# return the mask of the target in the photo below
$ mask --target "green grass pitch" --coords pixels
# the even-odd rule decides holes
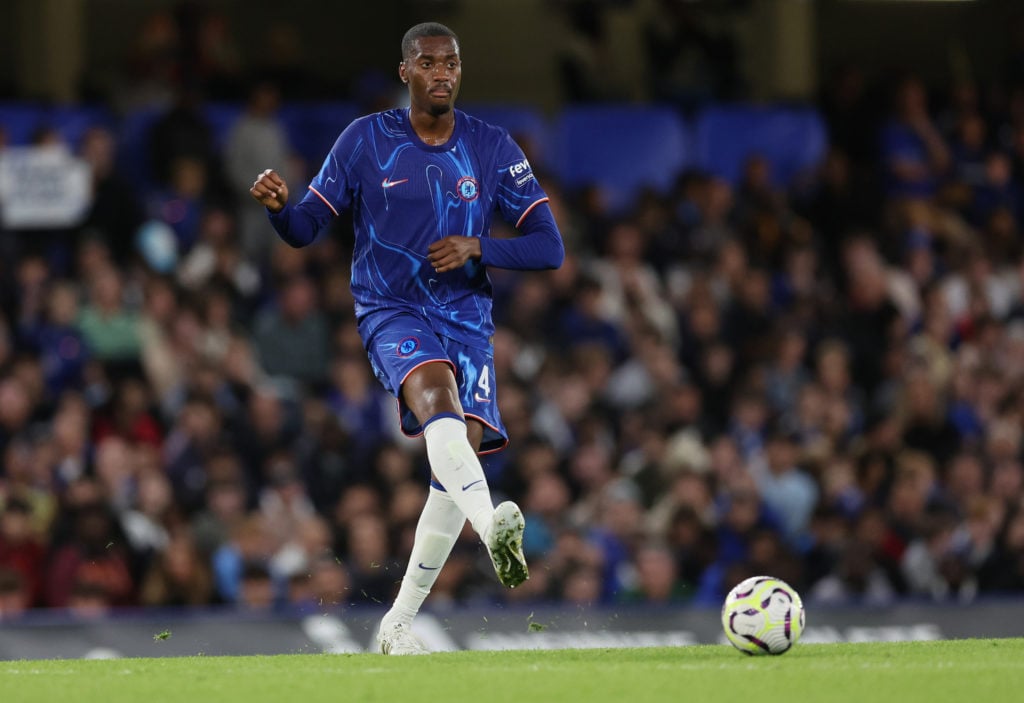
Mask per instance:
[[[387,702],[428,701],[432,703],[533,703],[541,701],[638,703],[648,701],[773,703],[897,701],[901,703],[953,701],[980,703],[1024,700],[1024,639],[904,643],[799,645],[782,657],[745,657],[726,645],[673,648],[444,653],[421,657],[387,657],[376,655],[290,655],[259,657],[207,657],[95,660],[0,661],[0,699],[5,703],[176,703],[263,703],[375,701]]]

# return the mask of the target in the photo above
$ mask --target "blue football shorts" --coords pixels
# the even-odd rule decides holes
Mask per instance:
[[[401,398],[400,390],[403,382],[414,370],[424,364],[442,362],[448,364],[454,372],[463,410],[467,418],[478,420],[484,428],[480,451],[481,455],[503,450],[508,444],[507,432],[500,418],[497,401],[492,346],[480,349],[437,334],[430,327],[427,321],[413,314],[399,313],[378,326],[364,342],[370,363],[376,377],[387,390],[398,399],[401,429],[407,436],[419,436],[423,430],[422,425]]]

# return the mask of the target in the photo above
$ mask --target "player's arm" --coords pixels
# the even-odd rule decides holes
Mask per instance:
[[[480,260],[483,265],[516,270],[538,270],[559,268],[564,260],[564,247],[561,236],[549,205],[549,199],[536,181],[530,164],[521,149],[503,129],[500,138],[495,141],[496,149],[493,159],[498,180],[497,205],[503,219],[518,230],[522,236],[506,239],[482,238],[480,242],[481,253]]]
[[[484,265],[517,270],[538,270],[559,268],[563,262],[565,253],[562,238],[547,201],[546,197],[532,205],[521,217],[516,226],[522,236],[505,239],[484,238],[480,240],[481,255],[480,260]]]
[[[288,206],[288,186],[284,179],[271,168],[260,174],[250,190],[251,196],[267,208],[270,222],[283,241],[296,248],[308,245],[315,241],[320,231],[336,213],[316,191],[310,190],[296,206]]]
[[[469,260],[476,260],[487,266],[517,270],[538,270],[559,268],[564,258],[564,248],[561,237],[545,197],[523,215],[518,226],[521,236],[510,239],[493,239],[489,237],[477,237],[452,235],[432,243],[428,249],[428,259],[436,272],[442,273],[460,268]]]
[[[301,247],[311,244],[329,221],[350,205],[349,194],[347,190],[348,173],[340,164],[339,154],[353,154],[360,144],[359,130],[354,123],[342,132],[317,175],[310,184],[302,200],[293,206],[288,204],[289,192],[287,184],[282,177],[270,168],[259,175],[250,190],[252,197],[267,208],[270,222],[283,240],[293,247]]]

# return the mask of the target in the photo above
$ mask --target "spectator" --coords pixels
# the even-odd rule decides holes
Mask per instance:
[[[278,538],[271,533],[265,521],[261,516],[253,515],[235,526],[230,538],[213,553],[211,560],[216,596],[221,602],[232,604],[246,603],[251,606],[269,607],[274,600],[277,587],[272,581],[271,574],[267,565],[277,545]],[[249,588],[243,591],[247,581]]]
[[[307,278],[299,276],[284,283],[276,306],[263,312],[257,317],[254,327],[254,340],[261,364],[268,374],[286,376],[310,384],[322,384],[328,377],[329,348],[326,321],[317,306],[317,292],[313,283]]]
[[[191,291],[203,290],[221,286],[232,295],[229,301],[250,304],[259,292],[261,283],[259,271],[252,263],[253,259],[247,257],[238,239],[238,226],[234,217],[228,209],[221,207],[208,207],[202,212],[197,225],[197,242],[186,255],[178,269],[178,279],[184,288]]]
[[[349,603],[352,599],[350,577],[345,567],[337,558],[327,554],[321,554],[314,559],[310,565],[308,574],[296,574],[291,582],[302,583],[301,595],[294,596],[290,594],[289,601],[291,606],[307,612],[319,612]]]
[[[380,387],[371,376],[371,370],[364,359],[346,355],[332,361],[332,387],[327,394],[327,403],[340,428],[350,439],[349,450],[356,462],[369,460],[377,448],[390,438],[394,408],[393,401]]]
[[[166,185],[150,194],[148,206],[149,215],[152,220],[169,226],[175,238],[171,247],[176,254],[184,254],[190,251],[198,240],[203,213],[210,204],[209,192],[211,188],[209,165],[199,157],[192,155],[176,155],[167,166]],[[156,267],[164,272],[171,266]]]
[[[291,180],[292,172],[287,166],[291,159],[291,150],[287,133],[276,114],[280,106],[280,91],[274,83],[262,79],[251,86],[243,112],[229,130],[224,148],[225,168],[236,196],[242,204],[240,212],[241,251],[248,260],[261,260],[266,257],[270,245],[276,238],[267,220],[264,208],[247,196],[255,174],[260,173],[270,164],[279,164],[281,175],[287,181]]]
[[[266,565],[260,562],[250,562],[243,565],[239,585],[239,597],[235,604],[242,610],[254,612],[272,610],[278,601],[277,587],[269,569]]]
[[[882,157],[888,181],[887,191],[891,197],[927,197],[934,194],[939,178],[945,175],[951,163],[949,148],[930,116],[925,87],[917,77],[909,77],[902,80],[896,89],[893,112],[882,133]]]
[[[190,606],[204,606],[211,602],[213,591],[213,582],[209,567],[202,559],[195,545],[187,532],[179,532],[170,538],[166,546],[150,567],[141,580],[139,601],[142,605],[183,607]]]
[[[297,537],[301,525],[312,519],[315,511],[298,472],[286,454],[271,454],[264,463],[261,483],[264,487],[258,498],[259,509],[269,529],[281,540],[285,542]]]
[[[5,567],[0,567],[0,621],[8,621],[15,620],[26,613],[32,604],[30,590],[26,584],[25,578],[21,572]]]
[[[34,413],[38,411],[38,399],[34,399],[28,383],[16,374],[10,372],[5,375],[0,375],[0,449],[5,460],[5,476],[11,483],[12,488],[31,490],[30,471],[19,471],[16,469],[24,463],[17,460],[26,455],[26,447],[30,443],[31,435],[29,430]]]
[[[872,561],[869,551],[864,545],[855,544],[845,550],[836,570],[820,580],[811,587],[808,596],[809,602],[826,605],[855,604],[873,606],[882,606],[892,603],[896,595],[895,590],[882,569]]]
[[[754,464],[751,469],[765,504],[773,512],[779,516],[784,534],[792,544],[798,545],[804,537],[819,494],[818,488],[813,479],[797,466],[799,456],[796,438],[790,433],[780,430],[772,433],[769,438],[763,460]]]
[[[84,370],[90,355],[86,341],[75,325],[78,317],[78,289],[71,281],[58,281],[50,286],[47,298],[45,314],[32,321],[24,321],[22,330],[27,346],[39,355],[45,377],[47,394],[52,398],[58,397],[64,390],[78,388],[83,383]]]
[[[0,606],[0,616],[15,615],[41,601],[43,584],[41,579],[46,557],[45,549],[32,525],[32,506],[20,498],[8,498],[5,502],[0,520],[0,591],[4,592],[9,602],[6,606]]]
[[[212,176],[211,180],[215,180],[220,159],[215,147],[211,130],[201,110],[200,95],[193,86],[185,86],[177,91],[173,104],[157,118],[150,128],[147,137],[147,145],[151,174],[157,183],[166,186],[172,185],[174,164],[194,164],[194,168],[206,176]]]
[[[89,348],[98,359],[104,362],[128,364],[138,361],[140,352],[139,319],[137,313],[129,308],[124,300],[123,278],[119,271],[111,266],[98,271],[89,284],[89,302],[80,312],[77,325]]]
[[[526,492],[526,499],[523,506],[527,519],[527,526],[524,536],[524,550],[530,560],[549,553],[554,547],[555,539],[564,526],[564,516],[570,505],[570,492],[565,480],[552,470],[535,475],[529,479]]]
[[[133,507],[123,512],[121,517],[122,527],[133,551],[151,558],[158,554],[165,554],[171,543],[171,530],[176,519],[174,512],[173,492],[169,481],[164,473],[158,470],[143,470],[135,477],[136,487],[136,496]]]
[[[144,218],[138,191],[116,168],[116,136],[108,128],[95,126],[88,129],[82,137],[79,147],[80,157],[90,166],[93,186],[92,204],[83,226],[95,231],[107,241],[119,264],[130,264],[129,252],[133,251],[133,239]]]
[[[56,485],[62,487],[73,483],[85,475],[93,446],[90,440],[90,417],[88,405],[82,396],[74,394],[65,394],[58,405],[50,428],[46,450],[40,458],[48,463],[47,468]]]
[[[635,601],[652,604],[665,604],[685,600],[686,594],[683,585],[678,579],[678,566],[671,551],[663,545],[649,544],[640,548],[635,560],[637,568],[636,583],[634,590],[623,593],[622,600]]]
[[[46,574],[44,587],[45,601],[50,607],[70,607],[73,611],[93,614],[110,606],[125,606],[135,604],[136,586],[132,575],[131,558],[124,541],[119,535],[112,513],[102,502],[95,500],[77,506],[71,516],[73,531],[71,541],[55,549]]]
[[[209,480],[206,486],[204,508],[198,512],[192,520],[191,527],[198,550],[206,558],[225,543],[233,532],[246,517],[246,491],[242,482],[236,477],[225,476],[220,478]],[[225,461],[234,462],[234,455],[228,454],[223,457]]]
[[[129,442],[144,444],[159,449],[163,442],[163,431],[157,418],[152,411],[154,405],[153,400],[149,395],[149,389],[142,379],[134,376],[122,379],[117,383],[109,407],[98,413],[93,425],[93,435],[97,443],[108,437],[117,437]]]
[[[165,468],[174,490],[176,500],[188,513],[196,510],[201,504],[207,473],[203,464],[214,455],[220,437],[222,419],[215,405],[207,398],[196,396],[187,400],[170,432],[164,445],[163,458]]]
[[[353,519],[349,525],[346,537],[349,569],[352,579],[352,593],[357,602],[381,604],[386,603],[393,599],[393,593],[400,581],[402,572],[393,561],[385,523],[381,516],[363,515]]]

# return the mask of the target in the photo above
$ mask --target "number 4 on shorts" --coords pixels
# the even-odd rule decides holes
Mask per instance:
[[[485,403],[490,402],[490,398],[489,398],[491,391],[489,379],[489,366],[483,366],[478,380],[477,385],[480,390],[475,393],[475,401]]]

